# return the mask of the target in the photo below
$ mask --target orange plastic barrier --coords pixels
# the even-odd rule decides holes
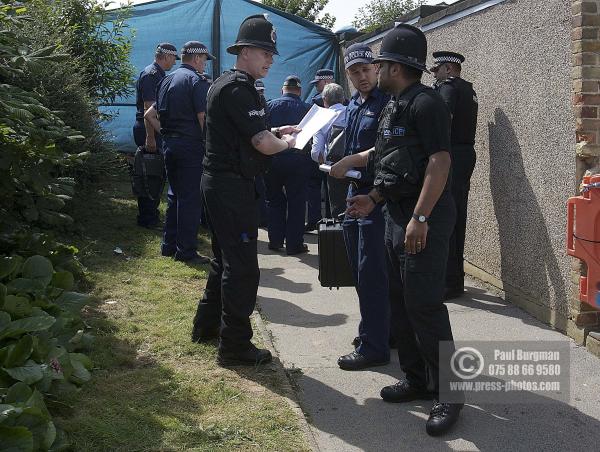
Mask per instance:
[[[583,177],[583,192],[581,196],[570,198],[567,203],[568,210],[567,223],[567,253],[585,262],[587,266],[587,276],[581,276],[579,286],[579,300],[600,309],[600,175]]]

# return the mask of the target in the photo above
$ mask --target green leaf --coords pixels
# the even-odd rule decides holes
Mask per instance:
[[[7,347],[8,351],[3,361],[4,367],[9,368],[19,367],[24,365],[30,356],[33,350],[33,338],[29,335],[25,335],[17,342]]]
[[[39,216],[39,210],[34,207],[27,207],[21,211],[21,213],[25,219],[26,220],[30,222],[34,222],[38,220]]]
[[[3,450],[13,452],[33,452],[33,434],[25,427],[6,427],[0,425],[0,438],[2,438],[2,444]]]
[[[1,424],[8,419],[12,417],[13,418],[21,414],[23,410],[22,408],[18,407],[8,404],[0,404],[0,424]],[[28,387],[27,385],[24,386]]]
[[[91,298],[87,295],[75,292],[66,291],[58,297],[55,301],[55,303],[67,310],[71,312],[78,312],[89,300]]]
[[[17,268],[20,262],[18,258],[12,257],[2,257],[0,260],[0,279],[4,278],[14,272]]]
[[[81,385],[91,379],[91,375],[89,371],[92,367],[92,362],[86,355],[77,353],[69,353],[70,360],[73,367],[73,372],[69,378],[69,380],[76,384]]]
[[[51,420],[51,416],[47,409],[43,396],[38,390],[34,390],[29,398],[26,402],[26,406],[35,408],[39,409],[42,414],[46,420]]]
[[[28,384],[32,384],[42,379],[43,375],[41,365],[29,359],[23,366],[11,368],[4,368],[2,369],[14,379]]]
[[[42,290],[46,287],[43,283],[38,280],[31,279],[27,278],[16,278],[7,284],[7,289],[8,293],[14,294],[27,293],[32,293],[36,291]]]
[[[54,324],[56,320],[54,317],[46,315],[47,316],[37,315],[39,316],[29,317],[13,321],[8,324],[1,329],[0,330],[0,340],[9,337],[14,337],[29,332],[42,331],[48,329]]]
[[[1,311],[0,312],[0,334],[11,322],[11,318],[9,314],[5,312]]]
[[[47,417],[43,411],[36,407],[31,407],[23,408],[23,413],[15,419],[15,423],[27,427],[32,432],[33,438],[33,449],[38,450],[42,449],[48,432],[48,425],[51,421]]]
[[[23,265],[22,271],[22,275],[26,278],[37,280],[41,282],[46,286],[49,284],[52,279],[53,273],[53,267],[51,262],[47,258],[37,255],[39,256],[33,256],[27,259]]]
[[[67,271],[60,271],[54,273],[51,283],[52,286],[57,287],[61,289],[68,290],[72,289],[74,285],[74,278],[72,273]]]
[[[51,195],[43,197],[36,199],[36,207],[40,210],[49,210],[58,211],[65,207],[65,203],[62,199],[55,195]]]
[[[0,283],[0,306],[1,306],[7,294],[7,287],[3,284]]]
[[[33,392],[31,388],[25,383],[19,381],[13,385],[9,388],[4,402],[11,403],[24,403],[30,398]]]
[[[20,297],[12,295],[6,295],[3,305],[3,310],[9,313],[12,318],[21,318],[31,314],[32,307],[28,299],[24,297]]]

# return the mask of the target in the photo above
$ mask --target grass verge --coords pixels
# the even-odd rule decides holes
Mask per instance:
[[[136,206],[126,174],[106,176],[98,186],[81,194],[71,208],[83,232],[76,237],[70,236],[66,240],[77,245],[87,272],[83,290],[91,292],[96,301],[83,315],[97,338],[91,357],[95,364],[94,379],[78,393],[68,397],[66,406],[57,415],[57,424],[66,431],[75,449],[83,451],[218,450],[262,450],[293,451],[309,450],[297,416],[281,395],[286,393],[287,383],[276,363],[256,369],[222,369],[215,364],[216,344],[192,344],[190,340],[191,322],[206,279],[206,266],[191,267],[159,255],[160,231],[151,231],[135,226]],[[207,236],[201,236],[201,253],[208,254],[209,242]],[[123,250],[122,254],[114,253],[116,246]]]

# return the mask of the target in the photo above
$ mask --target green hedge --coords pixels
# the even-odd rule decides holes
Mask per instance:
[[[0,448],[17,451],[60,450],[68,447],[63,435],[55,428],[51,414],[67,391],[75,390],[91,378],[92,363],[84,353],[94,341],[80,317],[80,310],[89,298],[75,291],[77,280],[84,270],[76,258],[77,249],[52,240],[52,231],[66,228],[74,231],[75,219],[68,214],[68,203],[76,193],[75,175],[94,173],[87,160],[91,151],[97,151],[102,142],[96,103],[128,91],[131,77],[128,60],[130,41],[123,35],[124,24],[106,28],[106,7],[91,0],[68,0],[57,2],[37,0],[0,0],[0,219],[0,385]]]

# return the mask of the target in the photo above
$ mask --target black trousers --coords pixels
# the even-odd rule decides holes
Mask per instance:
[[[460,289],[464,288],[464,251],[467,219],[468,201],[468,197],[470,189],[470,181],[476,162],[476,155],[473,145],[452,145],[452,185],[451,189],[455,204],[457,213],[457,218],[455,227],[449,243],[449,253],[447,266],[446,287]]]
[[[258,214],[257,216],[257,196],[253,180],[212,175],[205,172],[202,177],[201,185],[207,211],[207,218],[212,237],[212,249],[214,254],[204,294],[199,303],[194,321],[194,327],[199,329],[221,327],[220,340],[220,349],[230,351],[242,351],[251,347],[252,332],[250,317],[255,307],[260,275],[257,256]]]
[[[387,254],[391,315],[392,335],[398,345],[398,354],[401,367],[409,382],[417,387],[426,388],[435,393],[439,392],[439,341],[453,341],[451,328],[447,309],[443,302],[448,242],[453,229],[456,214],[453,200],[449,193],[444,193],[433,210],[428,223],[429,227],[425,250],[411,256],[405,252],[404,242],[406,229],[415,207],[416,199],[395,203],[388,202],[384,210],[386,221],[385,242]]]
[[[160,197],[153,199],[146,197],[138,197],[137,200],[138,207],[137,224],[145,227],[157,225],[160,220],[158,207],[160,203]],[[136,121],[133,127],[133,133],[136,146],[145,146],[146,132],[143,120],[136,120]],[[162,138],[160,134],[155,134],[156,138],[157,147],[162,153]]]

